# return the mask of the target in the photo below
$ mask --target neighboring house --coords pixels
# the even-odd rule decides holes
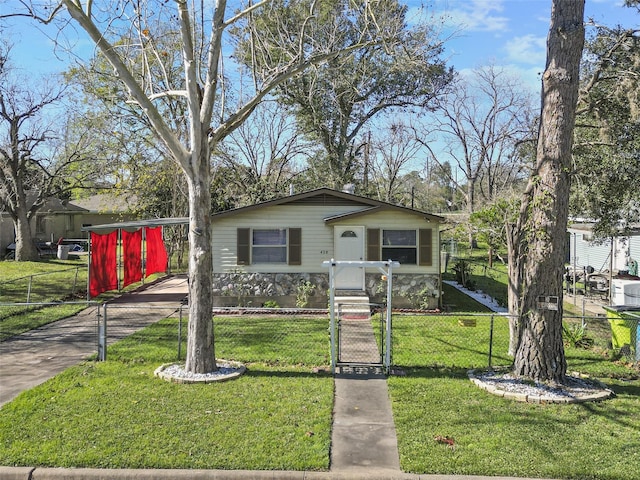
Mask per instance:
[[[86,212],[85,208],[54,198],[47,200],[42,208],[38,210],[32,222],[32,230],[33,240],[38,244],[50,243],[55,245],[60,237],[69,238],[79,238],[81,225],[80,217]],[[15,232],[12,218],[7,212],[1,211],[0,216],[0,254],[5,255],[8,247],[13,247],[15,238]],[[27,200],[33,202],[34,197]]]
[[[48,242],[55,245],[60,238],[76,243],[86,237],[86,233],[81,231],[82,227],[129,220],[136,218],[131,212],[131,203],[121,197],[105,194],[99,194],[79,200],[69,201],[64,201],[54,198],[48,199],[43,207],[38,210],[32,224],[32,232],[35,243],[41,244]],[[15,235],[13,222],[8,212],[0,212],[0,254],[5,254],[7,248],[14,243]]]
[[[135,205],[136,197],[117,196],[109,194],[97,194],[92,196],[72,201],[72,203],[86,210],[82,217],[82,223],[79,227],[88,227],[93,225],[97,225],[128,221],[136,219],[137,215],[133,213]]]
[[[612,265],[614,273],[629,270],[628,264],[630,260],[640,261],[640,225],[633,229],[630,236],[618,237],[600,242],[593,242],[593,223],[587,223],[575,222],[568,228],[569,236],[570,252],[568,261],[571,266],[575,265],[578,271],[591,266],[596,272],[608,272]]]
[[[424,212],[326,188],[322,188],[212,215],[212,235],[214,282],[214,305],[259,306],[270,298],[282,306],[294,306],[299,289],[310,283],[313,292],[309,306],[326,307],[329,271],[322,263],[330,259],[361,261],[397,260],[401,266],[393,271],[394,306],[417,306],[415,302],[432,307],[438,306],[441,289],[439,244],[439,228],[444,218]],[[336,289],[366,292],[372,301],[383,301],[386,285],[378,269],[343,268],[336,275]]]

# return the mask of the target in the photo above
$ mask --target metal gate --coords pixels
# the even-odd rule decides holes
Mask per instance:
[[[388,372],[391,365],[391,335],[392,271],[401,265],[395,261],[338,261],[333,259],[322,264],[329,269],[329,297],[331,348],[331,361],[332,373],[335,373],[337,364],[340,360],[341,364],[380,365]],[[344,313],[340,313],[341,308],[336,306],[335,299],[336,285],[335,278],[337,272],[345,268],[376,268],[382,273],[382,277],[387,283],[385,308],[380,310],[382,334],[379,338],[379,345],[383,346],[374,352],[372,344],[377,343],[371,326],[369,305],[365,318],[350,318]],[[371,346],[364,348],[364,337],[368,338],[366,344]],[[362,361],[361,355],[365,356],[365,349],[367,362]],[[375,363],[369,363],[373,358],[375,352]],[[368,336],[364,335],[364,331],[371,332]],[[354,346],[353,352],[348,346]],[[361,344],[360,348],[354,347]],[[356,339],[360,339],[359,343]]]
[[[339,305],[337,319],[337,357],[336,365],[341,366],[360,366],[364,365],[371,366],[383,366],[385,357],[386,343],[384,311],[368,304],[359,304],[350,309],[348,305]]]

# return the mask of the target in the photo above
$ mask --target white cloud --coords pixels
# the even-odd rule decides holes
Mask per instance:
[[[507,58],[512,61],[525,64],[544,66],[546,55],[546,38],[530,34],[522,36],[515,37],[505,43],[504,48],[507,54]]]
[[[500,0],[466,0],[468,1],[454,2],[456,7],[448,8],[442,12],[447,18],[447,24],[451,26],[461,28],[467,31],[502,32],[508,29],[509,18],[500,14],[504,11],[503,2]]]

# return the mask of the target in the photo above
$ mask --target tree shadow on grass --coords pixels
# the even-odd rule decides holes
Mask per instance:
[[[245,364],[246,368],[244,375],[254,377],[285,378],[332,378],[331,368],[326,366],[318,367],[309,366],[305,367],[298,366],[294,367],[282,366],[271,366],[263,364],[253,363]]]

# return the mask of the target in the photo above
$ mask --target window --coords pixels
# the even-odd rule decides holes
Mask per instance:
[[[416,230],[383,230],[382,235],[382,258],[386,260],[388,259],[400,262],[400,264],[417,264],[417,255]]]
[[[36,215],[36,235],[42,235],[46,234],[46,219],[44,216],[40,215]]]
[[[65,228],[66,232],[71,232],[73,231],[75,227],[74,216],[72,215],[66,215],[65,220]]]
[[[237,265],[265,264],[278,264],[301,265],[301,228],[259,229],[237,228]]]
[[[367,230],[367,260],[371,261],[386,260],[393,260],[404,264],[426,266],[433,266],[433,229],[405,230],[381,230],[377,228],[371,228]]]
[[[287,255],[287,233],[286,229],[254,229],[252,232],[252,264],[267,263],[286,263]]]

